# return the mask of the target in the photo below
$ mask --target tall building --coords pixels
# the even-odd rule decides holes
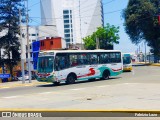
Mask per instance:
[[[68,47],[69,44],[79,44],[83,43],[82,38],[87,37],[85,36],[91,35],[95,30],[96,32],[97,27],[103,26],[103,11],[102,7],[101,0],[41,0],[41,19],[42,25],[49,25],[56,26],[58,36],[59,36],[65,39]]]

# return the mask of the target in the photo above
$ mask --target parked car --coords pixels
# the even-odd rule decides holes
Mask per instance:
[[[24,76],[25,80],[29,80],[29,75],[26,75]],[[22,81],[22,76],[16,78],[20,81]]]
[[[25,80],[29,80],[29,75],[25,75]],[[22,76],[16,78],[20,81],[22,81]],[[31,79],[34,80],[35,78],[34,74],[33,76],[32,74]]]

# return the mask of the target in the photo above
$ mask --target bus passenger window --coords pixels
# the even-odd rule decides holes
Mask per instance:
[[[91,54],[91,59],[90,60],[91,64],[97,64],[98,62],[98,58],[97,54]]]
[[[55,69],[57,72],[60,68],[59,67],[59,60],[57,56],[55,59]]]
[[[60,62],[60,68],[63,69],[65,68],[65,58],[63,57],[61,57]]]
[[[78,64],[76,60],[73,61],[71,66],[77,66]]]

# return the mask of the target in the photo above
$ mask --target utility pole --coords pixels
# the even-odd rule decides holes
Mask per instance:
[[[146,42],[144,42],[145,48],[145,64],[146,62]]]
[[[100,49],[99,46],[99,39],[96,34],[96,49]]]
[[[103,5],[103,1],[101,0],[100,2],[101,4],[102,14],[103,24],[102,22],[103,25],[102,26],[104,27],[104,12]]]
[[[24,63],[23,50],[23,45],[22,34],[22,30],[21,25],[22,27],[21,22],[21,10],[19,8],[19,16],[20,30],[20,34],[21,48],[21,65],[22,79],[22,83],[25,83],[24,72]]]
[[[80,25],[80,33],[81,45],[81,51],[83,46],[82,43],[82,37],[81,24],[81,15],[80,4],[80,0],[79,1],[79,13]]]
[[[27,1],[27,13],[26,20],[27,34],[27,46],[28,60],[28,71],[29,79],[29,83],[33,82],[31,80],[31,75],[30,62],[30,51],[29,38],[29,25],[28,24],[29,20],[27,19],[29,19],[28,10],[28,0]]]

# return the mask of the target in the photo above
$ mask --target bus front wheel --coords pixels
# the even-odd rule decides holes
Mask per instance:
[[[74,84],[76,79],[76,76],[73,74],[69,74],[66,81],[66,84]]]
[[[102,79],[105,80],[109,79],[109,75],[110,75],[108,70],[106,70],[103,72]]]

